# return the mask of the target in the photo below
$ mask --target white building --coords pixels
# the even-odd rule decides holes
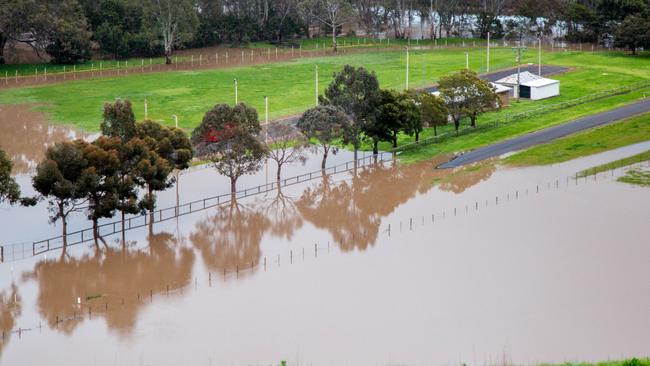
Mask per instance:
[[[520,73],[519,80],[519,90],[517,90],[517,75],[516,73],[496,81],[495,83],[513,88],[512,96],[517,97],[517,93],[522,98],[527,98],[533,100],[538,100],[560,95],[560,80],[549,79],[526,71]]]

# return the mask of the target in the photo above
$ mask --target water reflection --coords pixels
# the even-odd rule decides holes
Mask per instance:
[[[178,247],[174,236],[168,233],[160,233],[149,236],[148,240],[149,244],[147,250],[134,250],[110,247],[103,251],[96,250],[94,254],[86,255],[79,259],[62,256],[59,260],[39,262],[32,273],[28,274],[26,278],[34,278],[40,287],[36,305],[40,313],[50,327],[69,334],[82,322],[90,316],[100,316],[105,318],[109,328],[124,332],[132,331],[141,309],[152,300],[150,296],[184,287],[190,282],[195,256],[192,248]]]
[[[286,196],[283,192],[281,188],[278,188],[273,199],[270,200],[265,210],[266,216],[270,222],[270,234],[287,240],[291,240],[295,231],[299,230],[303,225],[303,219],[300,214],[296,205],[295,198]]]
[[[2,133],[0,133],[0,146],[10,157],[14,164],[13,174],[27,174],[32,172],[38,163],[42,159],[47,148],[58,142],[78,138],[84,138],[85,135],[70,127],[59,125],[48,124],[43,113],[32,110],[30,105],[0,105],[0,126],[2,126]]]
[[[16,285],[12,283],[10,291],[3,290],[0,294],[0,331],[2,331],[2,338],[0,341],[0,357],[2,354],[4,349],[10,341],[17,317],[21,315],[22,309],[22,300],[18,293],[18,289]]]
[[[262,211],[233,201],[230,205],[217,207],[217,213],[201,220],[197,223],[195,232],[190,235],[190,239],[201,254],[207,268],[211,271],[222,272],[257,267],[261,257],[260,245],[264,232],[270,228],[270,221]]]

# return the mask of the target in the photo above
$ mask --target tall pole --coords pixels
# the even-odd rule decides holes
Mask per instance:
[[[319,74],[318,65],[316,65],[315,72],[315,104],[318,105],[319,103],[318,96],[319,98]]]
[[[144,103],[144,119],[147,120],[148,118],[148,102],[146,97],[145,96]]]
[[[490,70],[490,34],[488,31],[487,36],[487,68],[486,72],[489,72]]]
[[[264,97],[265,101],[265,124],[268,124],[269,122],[269,117],[268,100],[268,96],[266,96]]]
[[[469,70],[469,56],[468,52],[465,52],[466,64],[466,69]]]
[[[237,79],[234,79],[235,96],[235,105],[239,104],[238,103],[238,83]]]
[[[408,90],[409,88],[409,50],[407,46],[406,49],[406,78],[405,89]]]
[[[541,76],[542,74],[541,54],[541,36],[538,41],[538,75]]]

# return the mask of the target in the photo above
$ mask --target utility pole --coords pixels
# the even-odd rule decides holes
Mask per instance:
[[[266,96],[264,97],[265,101],[265,124],[267,124],[268,126],[269,121],[269,117],[268,100],[268,96]]]
[[[515,97],[519,102],[520,92],[520,77],[521,69],[520,71],[521,59],[522,54],[526,49],[526,48],[520,45],[517,46],[512,48],[513,52],[515,52],[516,61],[517,65],[517,87],[515,91]]]
[[[488,32],[487,35],[487,68],[486,72],[489,72],[490,70],[490,32]]]
[[[318,65],[316,65],[315,70],[315,102],[317,106],[319,103],[319,74]]]
[[[542,71],[541,54],[541,35],[538,41],[538,75],[541,76],[542,76]]]
[[[407,46],[406,49],[406,77],[405,90],[408,90],[409,88],[409,50]]]
[[[235,105],[239,104],[238,103],[238,83],[237,79],[234,79],[235,96]]]

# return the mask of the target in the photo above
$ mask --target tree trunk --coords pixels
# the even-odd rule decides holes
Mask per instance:
[[[378,140],[373,140],[373,155],[378,155]]]
[[[94,243],[97,249],[99,249],[99,244],[98,239],[99,235],[98,230],[98,222],[97,218],[93,218],[92,222],[93,226],[93,237]]]
[[[471,122],[471,127],[474,128],[476,127],[476,113],[472,113],[470,116]]]
[[[63,249],[65,250],[67,247],[68,242],[67,237],[67,218],[65,212],[64,207],[62,203],[60,203],[59,206],[59,213],[61,220],[62,225],[62,229]]]
[[[167,65],[171,65],[172,64],[172,60],[171,55],[172,57],[172,53],[171,49],[166,49],[165,52],[165,62]]]
[[[392,138],[392,146],[393,148],[397,148],[398,147],[397,140],[397,132],[394,132]]]
[[[415,142],[419,142],[419,133],[420,133],[419,131],[415,131]]]
[[[276,176],[278,184],[278,187],[281,180],[281,174],[282,164],[278,164],[277,169]]]
[[[4,52],[5,44],[6,46],[7,39],[4,35],[0,33],[0,65],[5,64]]]
[[[328,155],[329,148],[325,148],[321,166],[322,171],[323,170],[325,170],[326,162]]]
[[[354,157],[355,165],[358,159],[358,149],[356,146],[354,149]]]
[[[236,184],[237,178],[233,176],[234,177],[230,177],[231,185],[231,196],[236,196]]]
[[[333,51],[336,52],[337,52],[337,48],[336,31],[336,26],[337,25],[333,24],[332,29],[332,43]]]
[[[459,123],[460,125],[459,121],[460,123],[459,119],[454,119],[454,123],[455,131],[458,132],[459,128]]]
[[[434,136],[437,136],[437,128],[435,124],[433,126],[434,132]]]
[[[121,212],[121,225],[122,231],[121,229],[122,238],[122,242],[123,248],[125,245],[125,213],[123,209]]]

